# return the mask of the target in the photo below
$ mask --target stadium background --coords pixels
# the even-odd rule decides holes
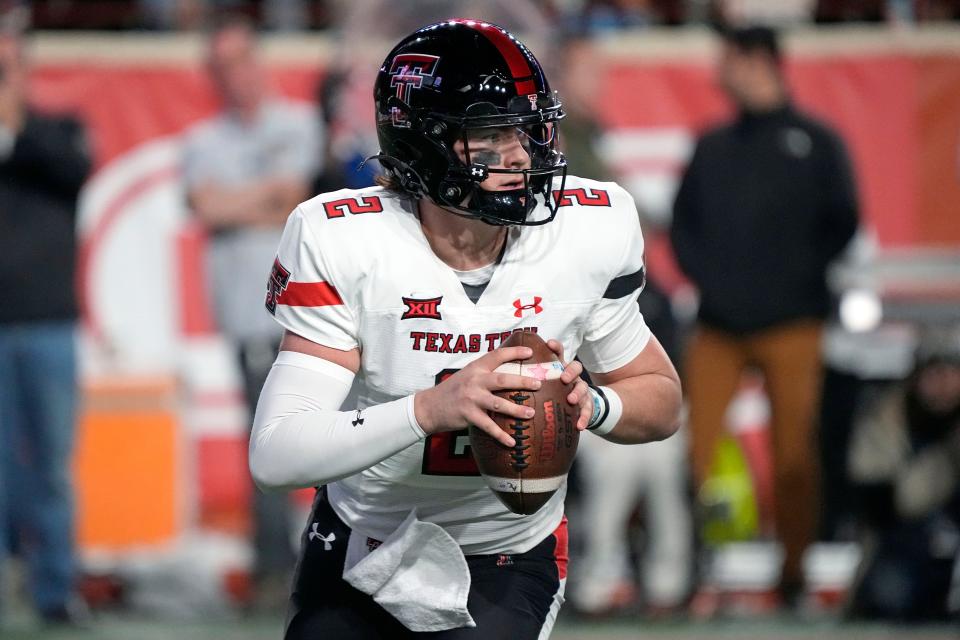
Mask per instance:
[[[97,167],[82,200],[79,229],[82,249],[78,283],[84,312],[82,348],[84,398],[76,463],[80,544],[92,596],[107,598],[113,576],[123,577],[134,620],[122,615],[95,631],[96,638],[276,637],[276,620],[237,621],[231,605],[244,594],[249,566],[245,413],[229,351],[213,329],[201,267],[204,236],[189,218],[178,167],[181,138],[190,125],[214,112],[216,104],[204,75],[201,37],[189,34],[41,34],[31,41],[33,102],[48,109],[79,112],[91,128]],[[797,102],[838,127],[851,148],[862,194],[870,258],[839,281],[841,287],[866,283],[882,299],[955,317],[960,291],[960,223],[960,29],[951,26],[896,30],[885,26],[795,30],[789,35],[787,72]],[[628,31],[598,42],[599,116],[607,131],[600,144],[649,218],[648,249],[652,272],[669,292],[685,288],[657,222],[667,216],[676,180],[689,155],[696,131],[728,113],[712,78],[715,39],[707,29]],[[829,617],[811,622],[773,621],[727,623],[713,626],[653,625],[637,620],[598,625],[566,623],[553,637],[636,637],[641,629],[655,637],[840,637],[899,637],[897,631],[876,627],[837,628]],[[274,86],[286,95],[311,101],[337,47],[324,35],[278,35],[265,38],[264,51]],[[913,630],[914,637],[948,637],[947,630]],[[365,53],[375,60],[383,54],[371,41]]]

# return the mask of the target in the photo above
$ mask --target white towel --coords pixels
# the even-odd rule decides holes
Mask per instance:
[[[415,511],[411,511],[405,522],[378,547],[368,544],[368,539],[355,530],[349,540],[343,577],[349,584],[369,595],[407,628],[416,632],[438,631],[462,627],[476,627],[475,622],[466,607],[471,581],[467,562],[458,544],[443,528],[435,524],[417,520]]]

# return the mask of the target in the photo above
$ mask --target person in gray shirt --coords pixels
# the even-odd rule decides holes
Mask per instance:
[[[222,104],[221,112],[187,132],[182,168],[190,207],[210,235],[206,267],[214,312],[220,332],[235,345],[244,380],[246,400],[252,416],[259,392],[274,360],[281,335],[278,325],[263,311],[266,283],[286,218],[298,204],[308,198],[310,181],[320,169],[323,130],[312,105],[296,103],[271,95],[257,49],[257,36],[251,24],[239,18],[229,18],[212,29],[207,48],[207,70]],[[293,560],[288,523],[287,495],[267,495],[254,491],[254,534],[256,601],[266,607],[283,604]]]

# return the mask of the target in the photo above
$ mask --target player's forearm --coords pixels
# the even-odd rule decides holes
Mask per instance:
[[[412,419],[412,403],[409,397],[357,411],[307,410],[258,426],[250,442],[250,467],[253,478],[262,489],[275,489],[319,486],[360,472],[418,442],[424,436]]]
[[[414,417],[412,396],[357,411],[337,411],[349,391],[353,373],[339,366],[308,355],[281,352],[261,392],[250,441],[249,463],[252,476],[260,487],[272,489],[317,486],[357,473],[418,442],[425,435]]]
[[[264,223],[274,223],[280,225],[284,224],[291,211],[311,196],[310,186],[307,181],[297,178],[280,178],[272,180],[269,186],[269,195],[272,205],[264,210]]]
[[[623,444],[638,444],[666,439],[675,433],[680,426],[682,401],[681,387],[678,379],[667,373],[650,373],[608,384],[607,386],[617,393],[622,403],[622,415],[613,430],[602,436],[611,441]]]
[[[205,225],[211,228],[225,228],[252,224],[256,223],[266,202],[266,194],[262,186],[256,184],[237,188],[225,188],[215,185],[206,185],[195,188],[189,194],[190,203],[196,217]]]
[[[228,188],[216,185],[207,185],[195,188],[190,195],[190,200],[196,216],[206,225],[212,228],[224,228],[248,225],[282,225],[289,214],[307,195],[306,185],[301,181],[272,179],[254,182],[245,186]]]

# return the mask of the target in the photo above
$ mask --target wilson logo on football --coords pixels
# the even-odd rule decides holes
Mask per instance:
[[[426,299],[419,299],[404,297],[401,299],[408,309],[401,315],[401,320],[420,318],[435,319],[439,320],[442,319],[439,309],[439,305],[442,300],[442,296]]]
[[[541,304],[542,300],[542,296],[533,296],[531,303],[525,303],[524,300],[519,298],[513,301],[513,306],[515,309],[514,316],[518,318],[524,317],[530,314],[531,311],[534,314],[538,314],[542,312],[543,308]]]

